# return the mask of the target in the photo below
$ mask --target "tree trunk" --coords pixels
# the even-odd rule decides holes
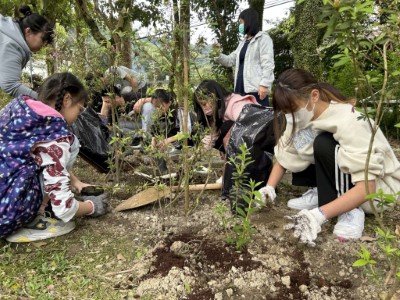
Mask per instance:
[[[170,80],[168,85],[170,91],[173,91],[175,86],[176,78],[178,76],[179,72],[177,72],[177,68],[179,52],[181,51],[181,41],[180,43],[181,38],[179,34],[180,22],[178,4],[178,0],[174,0],[172,1],[173,5],[173,27],[172,31],[173,33],[174,45],[172,49],[172,60],[170,74]]]
[[[55,39],[52,44],[52,49],[46,49],[46,58],[45,58],[48,76],[49,76],[57,72],[58,68],[58,64],[57,45]],[[52,3],[48,0],[43,0],[42,3],[42,9],[43,13],[50,22],[50,23],[55,25],[57,20],[55,16],[52,12]],[[36,7],[36,11],[40,11],[37,9]]]
[[[132,66],[132,30],[131,23],[129,19],[125,19],[122,31],[123,31],[124,35],[124,36],[121,41],[121,64],[127,67],[131,68]]]
[[[129,11],[131,4],[131,0],[125,0],[124,5],[122,9],[119,13],[118,22],[116,26],[110,21],[108,27],[110,31],[116,31],[116,37],[115,39],[117,42],[121,55],[119,64],[123,65],[129,68],[133,67],[132,66],[132,29]],[[121,31],[121,38],[117,33]],[[113,29],[113,24],[115,27]]]
[[[248,0],[249,6],[254,9],[258,12],[259,18],[260,30],[262,30],[263,26],[263,16],[265,0]]]
[[[320,31],[317,27],[319,20],[320,11],[322,6],[322,1],[318,0],[308,0],[299,5],[296,4],[294,12],[295,21],[294,28],[289,38],[289,40],[293,53],[295,67],[305,69],[314,75],[317,79],[321,79],[322,75],[322,66],[318,51],[320,36]]]
[[[82,0],[75,0],[76,5],[79,9],[79,13],[89,28],[91,33],[93,37],[96,41],[99,44],[104,46],[107,45],[108,40],[104,37],[97,25],[95,19],[90,15],[92,14],[88,9],[86,5],[86,1]],[[110,44],[113,44],[112,40]]]
[[[183,133],[186,137],[188,134],[188,117],[189,95],[189,78],[190,42],[190,0],[182,0],[181,5],[181,15],[182,41],[182,55],[183,77],[183,91],[184,113]],[[184,166],[184,172],[185,176],[184,180],[185,194],[185,212],[188,213],[190,208],[189,179],[189,157],[187,140],[185,137],[184,142],[184,156],[183,160]]]

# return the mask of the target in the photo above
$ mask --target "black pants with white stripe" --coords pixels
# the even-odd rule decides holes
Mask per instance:
[[[318,195],[319,207],[330,202],[346,192],[354,186],[351,181],[351,175],[343,173],[339,168],[337,162],[337,153],[340,146],[334,138],[332,133],[325,132],[320,134],[315,138],[313,146],[314,152],[315,165],[311,165],[306,169],[304,171],[292,174],[292,185],[301,186],[318,187]]]

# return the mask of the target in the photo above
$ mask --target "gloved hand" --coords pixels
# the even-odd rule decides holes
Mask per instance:
[[[214,43],[212,46],[212,50],[211,55],[214,57],[219,57],[219,56],[221,52],[221,45],[218,43]]]
[[[206,135],[202,140],[203,145],[206,150],[210,150],[214,147],[216,139],[217,140],[219,136],[219,134],[218,133],[214,133],[212,134]]]
[[[97,217],[101,216],[107,213],[108,211],[109,204],[108,203],[109,199],[109,195],[106,193],[104,193],[97,196],[92,196],[94,195],[88,196],[81,196],[81,199],[85,202],[91,202],[93,206],[93,211],[87,216]]]
[[[315,239],[317,238],[317,234],[321,231],[321,225],[327,221],[326,217],[323,214],[318,208],[313,208],[315,209],[309,210],[304,209],[295,215],[291,216],[286,216],[287,219],[291,220],[291,222],[284,226],[284,230],[289,230],[293,229],[295,237],[300,239],[301,242],[306,244],[309,246],[315,246]]]
[[[265,205],[267,202],[274,203],[276,196],[275,188],[269,185],[266,185],[266,186],[260,189],[259,191],[261,194],[261,200]]]

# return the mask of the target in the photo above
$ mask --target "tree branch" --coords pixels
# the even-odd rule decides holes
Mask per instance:
[[[78,8],[79,8],[80,14],[83,19],[89,28],[93,37],[96,41],[98,44],[103,45],[107,44],[108,40],[101,34],[100,30],[97,25],[95,20],[92,18],[87,6],[86,5],[86,1],[82,0],[75,0],[75,2]]]

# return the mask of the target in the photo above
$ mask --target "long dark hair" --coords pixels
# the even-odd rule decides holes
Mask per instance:
[[[204,127],[215,126],[216,128],[220,128],[223,122],[223,118],[225,113],[225,99],[231,95],[226,89],[214,80],[203,80],[195,90],[193,98],[194,108],[197,115],[198,122]],[[216,103],[213,115],[211,116],[206,116],[198,102],[206,97],[215,99]]]
[[[294,115],[298,108],[296,100],[302,99],[306,100],[309,98],[311,91],[315,89],[319,91],[320,96],[320,100],[329,103],[333,100],[334,101],[342,103],[352,103],[354,100],[350,98],[346,98],[337,88],[327,83],[319,82],[314,78],[312,74],[307,71],[300,69],[288,69],[281,74],[276,81],[275,84],[272,96],[272,104],[274,111],[275,118],[274,119],[275,135],[278,140],[281,135],[284,125],[279,120],[278,115],[281,111],[286,114],[291,114],[293,119],[293,123],[292,138],[296,129],[296,125]]]
[[[176,94],[172,91],[168,91],[164,89],[156,89],[151,96],[153,106],[155,100],[161,104],[169,104],[169,111],[160,116],[154,123],[151,127],[151,131],[152,135],[164,135],[166,132],[168,137],[175,135],[178,131],[177,128],[179,128],[178,111],[178,106],[176,100]],[[164,125],[161,124],[164,123]]]
[[[61,110],[64,97],[67,92],[71,94],[74,103],[84,100],[85,104],[87,101],[87,93],[83,85],[78,78],[71,73],[65,72],[63,73],[57,73],[47,78],[39,90],[38,99],[44,103],[48,105],[55,103],[55,108],[58,112]]]
[[[157,99],[163,103],[168,104],[175,105],[175,100],[176,96],[174,92],[170,92],[164,89],[156,89],[151,97]]]
[[[258,13],[255,9],[251,8],[250,8],[243,10],[239,15],[239,19],[241,19],[244,21],[245,33],[246,34],[250,36],[255,36],[260,30],[259,17]]]
[[[20,5],[19,12],[25,16],[14,19],[19,25],[23,33],[26,28],[30,28],[34,33],[44,32],[43,42],[46,44],[51,44],[53,40],[54,28],[50,23],[48,19],[38,14],[32,12],[30,7],[26,5]]]
[[[171,112],[171,117],[168,119],[175,121],[177,117],[177,109],[178,107],[176,101],[176,94],[172,91],[168,91],[164,89],[156,89],[152,95],[151,94],[151,98],[161,102],[163,104],[170,104],[169,109],[172,113]]]

